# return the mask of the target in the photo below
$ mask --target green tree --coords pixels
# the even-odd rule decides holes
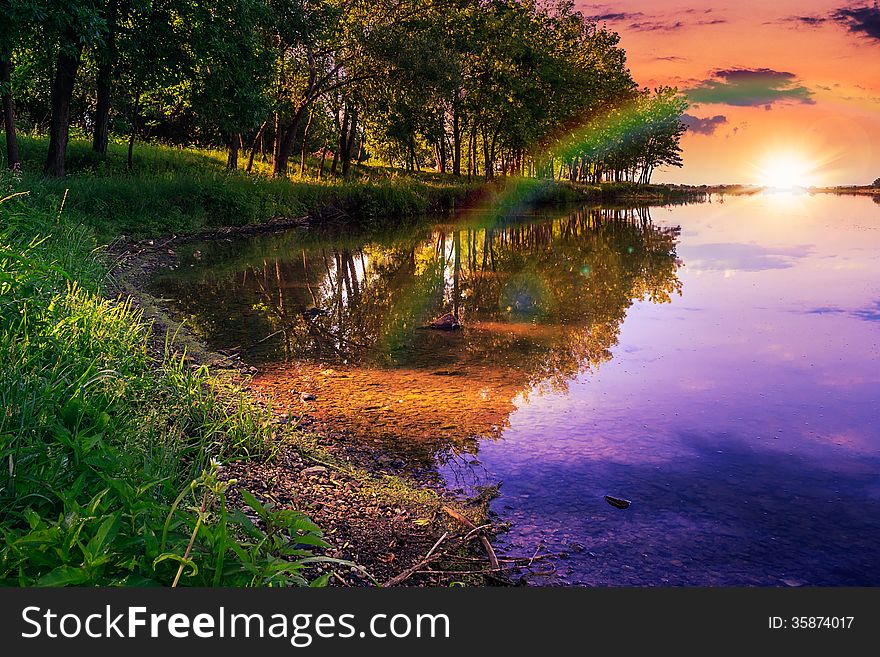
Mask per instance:
[[[106,24],[100,10],[100,4],[94,0],[71,0],[61,3],[47,2],[42,12],[44,18],[43,25],[49,37],[50,46],[55,53],[55,71],[51,95],[51,114],[49,130],[49,144],[45,170],[48,175],[62,177],[66,171],[66,153],[69,136],[71,100],[83,50],[86,46],[102,43],[106,33]]]

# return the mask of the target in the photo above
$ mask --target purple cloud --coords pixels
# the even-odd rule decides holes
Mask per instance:
[[[612,22],[634,20],[645,15],[641,12],[609,12],[601,14],[586,17],[590,20],[597,22]]]
[[[831,22],[844,26],[851,32],[876,40],[880,40],[880,4],[876,3],[872,6],[843,6],[827,15],[797,15],[782,20],[786,22],[792,22],[812,27],[819,26]]]
[[[712,117],[701,118],[688,114],[684,114],[681,119],[683,124],[687,127],[688,131],[696,134],[707,135],[711,135],[715,133],[718,128],[728,122],[727,116],[721,115],[716,115]]]
[[[880,5],[875,3],[873,7],[869,6],[857,7],[843,7],[837,10],[831,15],[834,20],[847,26],[848,30],[875,40],[880,40]]]

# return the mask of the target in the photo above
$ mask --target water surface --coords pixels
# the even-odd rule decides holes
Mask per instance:
[[[529,557],[538,549],[565,554],[552,574],[532,577],[533,583],[611,585],[879,585],[880,577],[880,207],[865,197],[781,195],[724,198],[724,202],[659,208],[594,208],[502,219],[486,211],[380,237],[337,236],[303,232],[181,249],[179,267],[154,280],[215,350],[236,348],[260,369],[255,386],[295,412],[306,408],[321,421],[346,428],[354,440],[376,445],[407,463],[435,463],[451,488],[464,494],[501,483],[491,509],[512,526],[498,546],[510,554]],[[462,331],[442,332],[423,327],[447,311],[461,318]],[[624,511],[605,503],[606,493],[633,501]],[[302,391],[317,395],[314,402],[300,400]]]

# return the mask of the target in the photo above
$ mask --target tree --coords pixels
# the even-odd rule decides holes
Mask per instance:
[[[296,155],[303,173],[307,153],[320,151],[323,171],[328,159],[330,172],[349,176],[367,154],[381,162],[417,171],[429,167],[456,175],[566,177],[573,181],[629,180],[647,183],[656,167],[680,165],[682,99],[673,89],[638,90],[628,69],[619,36],[578,13],[572,0],[400,0],[370,3],[347,0],[75,0],[58,4],[43,0],[0,0],[7,21],[0,25],[0,82],[10,163],[15,159],[15,121],[50,133],[46,169],[51,176],[64,174],[67,138],[71,121],[91,133],[93,150],[105,155],[111,132],[128,135],[130,167],[138,138],[228,148],[228,168],[237,168],[240,147],[249,144],[248,171],[258,151],[270,155],[275,176],[284,176]]]
[[[13,170],[18,170],[21,164],[16,127],[15,110],[12,87],[13,51],[18,44],[27,23],[39,14],[40,6],[19,0],[0,0],[0,14],[5,17],[0,26],[0,96],[2,96],[3,126],[6,140],[7,158],[7,167]]]
[[[106,23],[101,15],[98,3],[93,0],[72,0],[62,3],[53,3],[45,12],[45,25],[56,53],[55,73],[51,93],[51,115],[49,133],[49,147],[44,171],[51,176],[64,177],[66,168],[66,153],[69,135],[71,99],[82,53],[85,46],[101,43],[105,35]]]
[[[106,155],[109,137],[109,120],[111,108],[112,79],[118,53],[116,45],[116,37],[120,18],[120,14],[125,14],[129,9],[127,0],[107,0],[101,7],[102,16],[106,26],[106,36],[103,42],[96,50],[97,67],[96,82],[96,102],[93,133],[93,150],[102,155]]]
[[[217,131],[229,148],[227,169],[234,170],[238,168],[238,155],[242,134],[256,127],[272,106],[269,90],[272,78],[272,58],[262,30],[269,18],[268,7],[260,0],[222,0],[209,5],[197,5],[195,18],[197,27],[191,44],[196,52],[194,64],[195,91],[193,95],[194,109],[211,130]]]

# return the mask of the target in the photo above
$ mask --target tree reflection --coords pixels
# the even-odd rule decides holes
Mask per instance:
[[[182,268],[183,274],[162,277],[157,284],[193,317],[197,328],[214,348],[239,347],[245,356],[264,365],[257,383],[283,399],[292,390],[311,390],[319,395],[313,412],[371,437],[400,443],[401,435],[423,446],[496,434],[504,427],[517,399],[538,390],[565,390],[568,382],[609,359],[628,308],[637,300],[665,303],[681,290],[675,248],[679,229],[654,226],[647,208],[629,209],[586,208],[561,217],[460,226],[450,225],[396,239],[354,242],[342,240],[286,246],[271,257],[237,255],[232,270],[223,266],[223,258]],[[430,320],[448,311],[459,317],[463,330],[448,332],[425,329]]]

